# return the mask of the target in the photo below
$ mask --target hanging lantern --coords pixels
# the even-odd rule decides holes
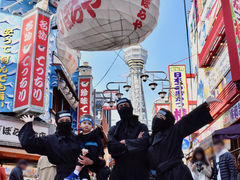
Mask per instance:
[[[78,61],[81,57],[81,55],[80,51],[75,50],[68,47],[65,43],[60,40],[59,41],[59,37],[57,37],[57,53],[58,57],[63,64],[67,71],[68,71],[69,75],[73,75],[72,74],[77,71],[76,70],[78,66]]]
[[[140,43],[152,32],[158,21],[160,0],[64,0],[59,3],[57,10],[57,23],[61,40],[71,48],[81,50],[91,51],[110,50],[119,49],[128,46]]]

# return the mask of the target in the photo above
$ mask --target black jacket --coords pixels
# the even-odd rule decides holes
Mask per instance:
[[[148,180],[148,172],[146,154],[147,147],[146,146],[142,148],[141,141],[148,141],[149,134],[148,133],[148,129],[146,125],[139,122],[137,116],[134,116],[132,120],[133,123],[123,126],[122,121],[120,121],[114,126],[109,130],[108,137],[108,150],[112,157],[115,161],[115,165],[112,171],[110,176],[110,180]],[[142,138],[138,138],[139,132],[144,132],[144,133]],[[120,143],[121,140],[126,140],[126,146]]]
[[[101,130],[98,128],[87,134],[82,134],[82,133],[78,135],[78,139],[82,142],[85,149],[88,149],[88,153],[86,156],[92,160],[94,161],[94,165],[84,167],[81,172],[80,175],[81,178],[85,178],[87,179],[91,178],[89,176],[88,168],[89,169],[93,172],[97,173],[101,170],[100,169],[105,167],[105,162],[104,160],[100,160],[99,157],[103,157],[104,155],[104,146],[101,139],[103,136]]]
[[[157,180],[191,180],[193,179],[190,171],[187,166],[184,165],[182,161],[183,156],[182,147],[182,142],[185,137],[191,134],[205,125],[209,123],[213,120],[210,114],[208,109],[207,104],[202,104],[190,113],[184,117],[173,126],[169,128],[162,132],[160,131],[157,133],[152,135],[150,139],[150,146],[148,149],[148,160],[150,169],[157,171]]]
[[[23,173],[21,169],[19,168],[21,167],[16,166],[16,167],[12,169],[11,174],[10,172],[9,180],[23,180],[24,178],[23,177]]]
[[[67,177],[74,171],[78,156],[80,154],[82,147],[83,149],[83,144],[78,140],[74,134],[70,134],[69,136],[59,136],[57,133],[43,137],[35,137],[35,133],[32,127],[32,122],[29,122],[24,125],[20,131],[18,136],[21,144],[24,149],[29,153],[33,153],[47,156],[49,160],[49,162],[56,165],[57,170],[57,174],[55,178],[55,180],[62,180],[66,177]]]
[[[223,154],[219,157],[219,165],[221,177],[221,180],[237,180],[237,171],[234,158],[232,154],[228,152],[227,152]],[[216,156],[214,156],[214,180],[217,180],[218,171],[217,166],[216,160]]]

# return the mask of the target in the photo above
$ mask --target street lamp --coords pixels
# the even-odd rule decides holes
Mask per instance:
[[[146,82],[149,77],[149,75],[145,74],[143,74],[139,77],[144,81],[142,82]]]
[[[119,93],[121,92],[117,93],[116,94],[117,98],[120,99],[122,98],[123,94],[124,93]]]
[[[157,83],[153,82],[151,83],[149,83],[150,88],[153,90],[155,90],[157,86]]]
[[[120,84],[127,84],[122,87],[126,90],[127,93],[131,87],[132,86],[128,85],[128,81],[124,81],[126,82],[111,82],[107,83],[106,87],[106,91],[110,91],[111,93],[110,101],[108,101],[109,106],[112,108],[114,106],[115,100],[112,99],[112,92],[116,91],[119,93],[116,93],[116,96],[118,100],[122,98],[123,94],[123,93],[120,92]],[[110,89],[109,86],[111,84],[118,84],[118,89]]]
[[[110,107],[110,108],[114,108],[113,107],[115,103],[116,102],[111,99],[112,100],[108,101],[108,103]]]
[[[124,85],[123,87],[127,93],[129,90],[130,90],[131,86],[127,84],[128,85]]]
[[[168,92],[161,90],[163,91],[161,91],[158,93],[161,99],[164,99],[167,93]]]

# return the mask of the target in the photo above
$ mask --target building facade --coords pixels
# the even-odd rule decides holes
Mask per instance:
[[[55,132],[55,113],[61,110],[67,110],[71,111],[73,118],[73,129],[77,129],[77,108],[79,100],[78,95],[78,88],[79,76],[78,67],[80,63],[80,52],[66,48],[63,44],[59,44],[57,37],[59,32],[55,28],[55,18],[53,15],[56,11],[56,7],[53,0],[50,4],[37,4],[37,1],[25,0],[20,2],[6,1],[0,1],[0,8],[1,29],[0,40],[0,67],[1,65],[0,77],[0,158],[4,165],[8,176],[12,169],[16,164],[17,160],[21,159],[25,159],[29,161],[31,165],[24,175],[29,179],[33,179],[36,173],[36,164],[40,156],[26,153],[26,151],[22,149],[17,136],[24,123],[19,120],[20,115],[25,113],[38,115],[34,124],[34,128],[37,136],[45,136]],[[32,104],[21,108],[16,108],[17,100],[22,100],[26,97],[23,88],[27,86],[29,83],[29,91],[31,95],[29,99],[36,97],[36,100],[44,99],[41,108],[36,108]],[[24,43],[30,42],[33,34],[35,42],[34,46],[42,51],[37,53],[37,49],[30,54],[32,58],[21,60],[21,51],[25,54],[31,51],[31,47],[29,48]],[[20,69],[21,64],[26,65],[32,63],[32,67],[28,69]],[[19,84],[22,89],[16,91],[17,84],[17,80],[21,80]],[[26,23],[24,19],[31,17],[30,23]],[[19,74],[26,75],[20,79]],[[41,17],[46,14],[49,18]],[[40,94],[41,87],[44,93]],[[34,77],[35,72],[40,73]],[[35,86],[39,88],[34,92]],[[32,18],[32,14],[38,19]],[[34,100],[26,102],[34,103]],[[27,76],[30,71],[32,75]],[[41,68],[44,63],[45,67]],[[45,40],[45,45],[42,44]]]
[[[209,156],[212,156],[213,151],[212,148],[212,133],[216,130],[233,125],[239,121],[239,106],[238,106],[240,97],[239,90],[239,78],[235,78],[240,75],[238,71],[239,65],[239,53],[236,54],[233,50],[238,48],[229,40],[234,39],[238,40],[234,33],[235,26],[238,22],[233,23],[232,18],[228,13],[232,11],[234,14],[234,9],[230,9],[240,5],[238,1],[234,4],[235,1],[207,0],[194,0],[189,15],[189,25],[190,41],[192,57],[192,62],[194,77],[194,83],[197,84],[197,103],[198,105],[204,102],[208,96],[212,95],[220,99],[223,102],[211,105],[210,112],[214,119],[213,123],[209,124],[198,131],[194,136],[192,144],[193,149],[199,145],[205,149]],[[229,149],[236,157],[239,153],[240,142],[238,138],[227,142]],[[223,5],[222,3],[227,3],[227,5]],[[230,28],[229,21],[231,25]]]

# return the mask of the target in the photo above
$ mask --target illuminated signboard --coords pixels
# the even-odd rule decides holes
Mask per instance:
[[[169,72],[170,84],[173,89],[170,90],[171,104],[171,110],[173,113],[175,117],[176,121],[178,121],[180,120],[182,116],[187,114],[189,110],[188,101],[188,91],[187,87],[186,70],[186,66],[184,65],[170,65],[169,68]]]
[[[89,76],[89,78],[84,78],[86,77],[79,79],[79,87],[78,85],[79,90],[78,95],[79,99],[78,114],[78,120],[79,122],[81,117],[81,116],[85,114],[90,114],[91,112],[91,98],[92,80]],[[78,121],[78,125],[80,125],[80,124]],[[77,128],[80,129],[80,127]]]
[[[13,110],[14,87],[15,86],[16,72],[18,56],[18,53],[20,41],[21,17],[3,13],[0,12],[1,33],[0,36],[0,112],[12,112]]]
[[[44,101],[46,78],[47,54],[47,50],[49,30],[49,15],[39,9],[35,9],[23,17],[21,37],[21,42],[20,46],[19,57],[17,71],[17,76],[15,96],[14,103],[14,111],[20,111],[25,110],[34,112],[39,113],[44,113]]]

